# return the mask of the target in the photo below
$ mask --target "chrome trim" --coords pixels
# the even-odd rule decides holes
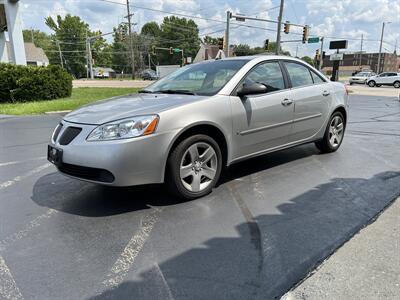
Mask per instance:
[[[293,120],[288,121],[274,124],[261,127],[255,128],[256,129],[251,129],[239,132],[237,133],[240,135],[245,135],[261,131],[277,127],[287,125],[293,123]]]
[[[318,114],[313,115],[300,118],[296,119],[293,120],[293,124],[294,123],[307,120],[319,117],[323,116],[322,115],[322,113],[318,113]]]
[[[317,114],[300,118],[293,120],[288,121],[274,124],[256,128],[254,129],[245,130],[237,133],[239,135],[245,135],[257,132],[282,126],[294,123],[311,119],[315,118],[320,117],[322,116],[322,112]]]

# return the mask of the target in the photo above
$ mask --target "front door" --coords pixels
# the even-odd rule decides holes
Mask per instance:
[[[233,121],[234,151],[233,158],[237,158],[258,153],[281,146],[287,143],[292,124],[294,107],[290,92],[287,88],[279,62],[275,61],[269,61],[258,64],[250,71],[239,85],[250,85],[253,83],[259,83],[264,84],[267,88],[266,94],[250,95],[243,97],[231,96],[231,101]]]

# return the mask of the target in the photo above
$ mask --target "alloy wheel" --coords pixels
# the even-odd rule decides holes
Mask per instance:
[[[207,188],[213,181],[217,173],[218,161],[217,155],[213,147],[209,144],[205,142],[199,142],[192,145],[185,151],[180,164],[180,178],[183,185],[186,189],[192,192],[200,192]]]
[[[342,119],[340,116],[336,115],[331,121],[329,129],[329,141],[330,143],[333,148],[337,148],[340,144],[341,141],[343,137],[344,129],[344,124]]]

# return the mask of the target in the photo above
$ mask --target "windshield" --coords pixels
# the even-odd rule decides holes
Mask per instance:
[[[225,85],[236,73],[245,64],[250,60],[234,59],[236,60],[222,60],[212,61],[190,65],[181,68],[161,79],[148,87],[141,92],[154,93],[177,93],[201,95],[214,95],[225,86]]]

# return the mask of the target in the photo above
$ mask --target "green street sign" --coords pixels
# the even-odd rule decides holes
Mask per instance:
[[[178,48],[174,48],[173,51],[176,53],[180,52],[182,50]]]
[[[319,37],[311,37],[313,38],[308,38],[308,43],[318,43],[320,41]]]

